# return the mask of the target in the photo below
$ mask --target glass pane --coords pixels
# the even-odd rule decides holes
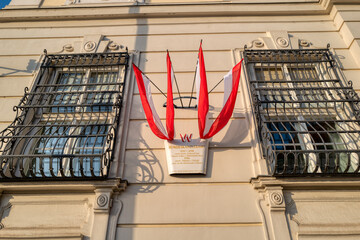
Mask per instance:
[[[341,166],[338,170],[343,171],[349,166],[350,167],[348,171],[353,171],[353,169],[349,162],[348,163],[349,158],[348,154],[342,154],[342,152],[346,152],[348,148],[345,143],[346,137],[349,135],[341,129],[338,123],[333,121],[328,121],[324,122],[318,121],[320,122],[312,123],[308,124],[308,128],[314,143],[314,148],[318,150],[323,150],[323,153],[319,154],[319,158],[322,170],[325,171],[330,172],[334,171],[336,166]]]
[[[118,79],[118,72],[92,72],[90,75],[89,84],[87,88],[87,92],[88,92],[85,103],[91,105],[86,108],[86,111],[97,112],[105,112],[112,111],[112,106],[115,102],[116,92],[120,90],[117,85]],[[97,106],[100,104],[109,106]]]
[[[271,134],[271,138],[270,141],[272,146],[275,153],[277,166],[276,171],[282,173],[286,168],[286,172],[291,173],[294,169],[295,165],[299,166],[303,166],[303,158],[302,154],[298,151],[293,150],[301,150],[301,147],[299,143],[298,135],[295,130],[293,123],[287,122],[274,122],[267,124],[269,130]],[[298,160],[296,163],[296,158]]]
[[[79,157],[74,159],[76,161],[74,164],[75,168],[74,169],[76,175],[81,176],[81,168],[86,176],[91,176],[91,169],[94,171],[95,175],[99,175],[102,168],[101,159],[107,145],[106,138],[108,127],[104,125],[92,125],[94,124],[84,127],[79,127],[77,131],[79,131],[79,136],[74,144],[72,151],[73,154],[79,155]]]
[[[83,87],[80,85],[84,83],[84,73],[60,73],[56,82],[56,85],[53,90],[53,94],[51,100],[51,105],[58,105],[58,107],[52,106],[51,111],[54,113],[59,113],[74,112],[77,104],[78,104],[82,93],[78,92],[81,91]],[[73,105],[67,107],[66,105]]]
[[[37,176],[41,176],[40,168],[44,172],[46,176],[51,176],[50,169],[53,169],[53,173],[57,176],[60,169],[60,161],[62,161],[63,155],[67,153],[65,151],[69,141],[69,127],[58,125],[60,124],[49,123],[43,127],[39,133],[40,136],[35,136],[34,141],[36,141],[36,145],[33,150],[33,154],[40,155],[34,159],[33,165],[34,171]],[[44,154],[46,156],[40,156]]]

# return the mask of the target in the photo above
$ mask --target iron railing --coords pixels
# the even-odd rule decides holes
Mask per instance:
[[[351,82],[345,83],[329,49],[296,50],[244,50],[244,58],[248,75],[259,136],[261,141],[263,153],[266,158],[272,174],[276,176],[313,175],[350,175],[359,174],[360,164],[360,99],[353,89]]]
[[[7,128],[0,133],[0,177],[1,181],[32,180],[73,180],[102,179],[106,178],[109,171],[110,162],[113,157],[113,147],[115,143],[125,81],[125,75],[129,57],[128,52],[118,53],[73,54],[63,55],[45,55],[39,72],[39,76],[30,91],[26,88],[25,93],[19,104],[13,108],[17,117]]]

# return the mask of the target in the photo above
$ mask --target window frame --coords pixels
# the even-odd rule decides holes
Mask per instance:
[[[119,129],[120,118],[122,118],[121,109],[123,105],[125,90],[128,86],[128,76],[130,55],[126,52],[110,53],[97,53],[49,55],[45,54],[42,58],[42,64],[37,74],[31,90],[26,89],[24,97],[21,100],[19,105],[13,108],[17,111],[17,115],[13,123],[6,129],[1,132],[1,139],[11,139],[15,132],[11,130],[22,124],[33,127],[26,135],[41,131],[52,131],[51,129],[54,125],[58,128],[69,122],[69,119],[65,122],[67,115],[71,115],[75,116],[70,122],[79,122],[79,126],[70,123],[67,131],[86,131],[89,126],[80,123],[86,119],[85,115],[97,114],[98,116],[91,120],[91,116],[86,120],[91,121],[97,120],[90,127],[97,127],[98,133],[104,126],[109,130],[105,130],[106,134],[104,142],[109,142],[100,146],[103,150],[101,154],[105,159],[101,157],[100,161],[105,161],[105,163],[100,162],[100,165],[105,165],[100,170],[99,174],[95,174],[93,169],[90,170],[92,174],[74,174],[74,168],[64,167],[58,167],[57,173],[52,170],[47,175],[43,172],[39,175],[30,166],[26,166],[28,162],[34,161],[30,158],[37,154],[33,151],[40,145],[41,138],[34,138],[26,142],[27,148],[15,147],[18,151],[22,151],[16,160],[23,163],[15,163],[10,160],[13,156],[2,153],[0,156],[2,163],[0,169],[0,179],[5,181],[28,180],[63,180],[67,179],[78,180],[106,179],[110,171],[110,163],[114,157],[114,148],[116,143],[121,135]],[[81,79],[85,79],[80,83],[80,95],[77,101],[78,108],[87,109],[81,105],[88,102],[88,94],[93,94],[91,101],[99,103],[99,111],[94,110],[95,106],[90,106],[92,110],[86,111],[82,111],[77,109],[73,111],[58,111],[55,113],[51,110],[44,111],[45,107],[34,110],[32,114],[28,112],[32,105],[31,101],[38,97],[35,89],[42,85],[43,89],[38,95],[53,91],[56,97],[56,89],[61,73],[78,73],[80,68],[84,74]],[[88,141],[89,135],[85,139],[71,139],[70,134],[66,139],[72,143],[63,145],[65,151],[64,155],[70,155],[78,147],[76,145],[78,141]],[[75,66],[75,70],[70,68],[64,71],[67,59],[71,59],[69,64],[71,65],[72,58],[84,58],[83,65]],[[109,83],[103,92],[102,84],[107,84],[101,74],[115,72],[116,81],[109,80]],[[61,124],[52,124],[50,130],[46,130],[46,124],[41,125],[40,122],[53,123],[57,121],[49,121],[50,115],[55,115],[61,122]],[[90,75],[95,72],[95,78],[98,78],[94,84],[95,89],[88,89],[91,80]],[[63,59],[63,66],[54,65],[50,66],[52,57],[55,59]],[[70,89],[58,91],[60,96],[70,94],[70,98],[77,93],[72,93]],[[99,101],[97,94],[103,94],[106,89],[114,92],[105,97]],[[49,97],[38,101],[43,101],[50,106],[54,100]],[[112,109],[101,110],[104,99]],[[95,140],[92,151],[98,148],[96,142],[98,137],[96,133]],[[0,147],[4,148],[7,145],[1,142]],[[66,100],[65,107],[70,102]],[[43,138],[48,142],[50,138]],[[32,156],[19,156],[22,155],[34,155]],[[28,157],[28,160],[20,160]],[[70,157],[69,162],[74,161]],[[88,152],[84,147],[84,152]],[[99,91],[96,89],[100,87]],[[40,110],[44,112],[39,113]]]
[[[323,168],[319,163],[319,156],[317,152],[318,148],[313,146],[320,144],[316,143],[311,135],[307,125],[299,126],[300,129],[305,127],[304,131],[296,130],[298,139],[303,149],[314,152],[306,156],[314,159],[304,161],[307,166],[303,167],[303,171],[286,171],[286,166],[283,171],[277,171],[277,156],[272,156],[267,152],[272,150],[268,148],[275,145],[270,143],[271,134],[267,133],[264,120],[264,116],[261,112],[262,102],[262,97],[257,94],[259,90],[256,70],[256,63],[262,64],[266,64],[266,61],[248,61],[247,57],[253,54],[259,54],[259,59],[267,57],[270,63],[269,57],[272,54],[300,54],[301,51],[310,53],[323,54],[329,59],[325,59],[331,70],[342,87],[342,90],[349,92],[346,94],[354,97],[347,99],[352,111],[358,111],[357,103],[359,99],[351,86],[347,86],[339,76],[337,68],[331,54],[328,49],[292,50],[249,50],[245,48],[243,54],[245,58],[246,71],[249,81],[248,83],[249,91],[252,101],[253,112],[255,113],[255,124],[258,130],[258,135],[262,148],[262,154],[266,159],[271,175],[281,175],[322,174],[350,174],[359,172],[359,144],[355,140],[348,150],[352,150],[348,155],[348,162],[346,167],[341,166],[341,161],[333,172]],[[297,98],[296,88],[293,85],[288,66],[293,62],[285,63],[280,61],[278,62],[273,58],[274,65],[267,65],[266,67],[275,69],[275,71],[280,65],[284,83],[288,86],[290,99],[293,98],[296,102]],[[319,78],[319,82],[324,85],[322,90],[329,86],[326,78],[322,79],[321,78],[329,75],[320,73],[322,65],[319,63],[315,64],[311,61],[303,61],[302,64],[306,65],[315,66],[314,70]],[[341,118],[336,108],[333,116],[329,115],[325,118],[319,121],[331,122],[331,118]],[[293,116],[299,118],[294,122],[307,122],[306,116]],[[326,94],[334,94],[336,89],[330,89]],[[351,134],[347,137],[339,136],[343,139],[352,139]],[[357,121],[356,112],[352,116],[354,121]],[[333,121],[336,127],[338,119]],[[285,123],[287,120],[279,120],[279,122]],[[299,162],[295,162],[295,167],[298,167]],[[260,56],[261,53],[266,53],[265,56]],[[307,131],[306,135],[300,132]],[[296,103],[288,103],[294,106]],[[284,101],[284,108],[287,103]],[[350,129],[343,129],[345,132]],[[348,133],[341,133],[342,136]],[[336,146],[339,143],[333,142]],[[301,107],[299,102],[297,107]],[[333,104],[337,104],[335,100]],[[292,153],[289,149],[288,153]],[[326,161],[329,162],[327,156]],[[277,105],[275,100],[274,105]],[[268,122],[272,121],[269,118]],[[299,64],[296,61],[294,63]],[[335,156],[340,156],[340,154]]]

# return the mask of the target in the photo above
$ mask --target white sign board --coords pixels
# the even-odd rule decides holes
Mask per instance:
[[[206,174],[207,159],[208,145],[208,141],[206,140],[195,139],[188,141],[177,140],[169,141],[165,141],[166,154],[169,174]]]

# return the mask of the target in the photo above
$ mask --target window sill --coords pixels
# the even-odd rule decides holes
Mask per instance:
[[[317,176],[314,175],[310,176],[306,176],[282,177],[260,176],[251,179],[250,182],[254,187],[256,189],[263,189],[273,187],[281,186],[285,189],[289,190],[290,189],[358,189],[360,186],[360,178],[356,175],[345,177],[343,175],[335,176],[337,175],[329,176]]]
[[[44,191],[48,191],[50,190],[54,192],[58,191],[59,192],[67,191],[88,192],[94,192],[95,189],[102,188],[110,188],[115,191],[124,191],[128,184],[126,180],[116,179],[109,179],[105,180],[80,181],[35,181],[29,182],[31,181],[15,182],[0,182],[0,192],[6,191],[7,192],[25,192]]]

